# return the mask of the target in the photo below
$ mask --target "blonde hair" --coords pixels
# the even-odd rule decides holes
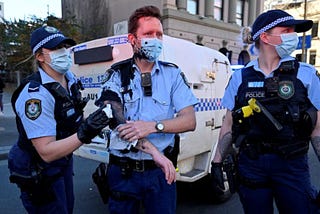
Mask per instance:
[[[242,33],[241,31],[243,43],[250,44],[251,44],[255,41],[253,41],[251,33],[252,33],[252,28],[250,27],[246,27],[242,28]]]
[[[260,45],[259,41],[260,41],[259,37],[256,41],[253,40],[252,35],[252,28],[250,27],[244,27],[241,32],[242,38],[243,43],[247,44],[251,44],[255,43],[254,45],[256,49],[259,49]]]

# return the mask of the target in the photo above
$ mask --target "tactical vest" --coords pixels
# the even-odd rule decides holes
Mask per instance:
[[[56,122],[56,139],[58,140],[63,139],[70,136],[75,133],[78,129],[83,119],[83,109],[84,105],[81,96],[80,89],[83,89],[80,81],[72,85],[70,89],[73,96],[70,96],[66,90],[57,82],[42,84],[40,73],[36,72],[25,79],[15,91],[12,96],[11,101],[13,109],[16,115],[16,119],[17,127],[19,134],[19,138],[18,143],[19,147],[39,157],[32,145],[31,140],[28,139],[20,118],[17,114],[15,107],[15,103],[20,93],[27,84],[30,83],[29,85],[28,92],[30,93],[39,91],[41,84],[51,93],[55,100],[54,115]],[[61,160],[58,160],[51,163],[52,164],[55,162],[61,162]],[[66,160],[62,160],[63,163]]]
[[[310,124],[310,118],[307,112],[311,109],[316,110],[311,103],[307,96],[307,90],[297,76],[299,64],[296,60],[282,63],[276,71],[274,71],[274,76],[270,78],[265,78],[263,74],[254,70],[252,66],[242,70],[242,82],[238,89],[237,95],[235,99],[235,104],[234,111],[244,106],[247,106],[249,98],[254,98],[260,102],[283,127],[281,130],[278,130],[272,122],[262,112],[258,113],[256,112],[251,116],[244,119],[242,123],[234,120],[232,129],[234,142],[239,145],[248,144],[262,145],[270,147],[273,150],[287,157],[293,154],[305,154],[308,149],[308,144],[314,124]]]

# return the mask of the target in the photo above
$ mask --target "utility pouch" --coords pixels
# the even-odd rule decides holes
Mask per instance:
[[[236,164],[236,159],[235,155],[231,154],[229,154],[223,162],[223,168],[226,173],[227,178],[229,186],[229,189],[231,193],[235,193],[238,189],[239,184],[238,180],[238,176]]]
[[[175,168],[177,167],[177,163],[178,155],[180,151],[180,137],[177,133],[174,138],[174,147],[170,146],[167,147],[164,151],[164,155],[171,161],[172,161],[173,164]]]
[[[108,183],[107,174],[107,167],[105,163],[100,163],[98,167],[97,167],[95,171],[92,175],[93,182],[97,185],[98,190],[104,204],[107,204],[110,195],[110,191]]]
[[[60,178],[60,174],[55,175],[57,176],[49,177],[45,177],[38,173],[31,177],[24,177],[20,175],[15,174],[11,174],[9,178],[11,183],[16,183],[19,188],[20,188],[22,192],[24,192],[28,194],[31,201],[34,205],[40,205],[38,206],[44,205],[56,200],[56,197],[54,192],[52,188],[52,184],[59,176]]]
[[[147,73],[141,73],[141,85],[144,89],[144,95],[147,96],[152,96],[152,86],[151,73],[149,72]]]
[[[53,190],[52,185],[51,179],[43,179],[36,185],[35,185],[33,189],[29,191],[25,191],[28,193],[31,200],[33,204],[41,206],[47,204],[56,200],[56,196]]]
[[[52,188],[52,183],[61,176],[61,173],[56,173],[58,174],[49,177],[45,176],[41,173],[40,167],[35,163],[34,156],[28,152],[22,149],[15,143],[10,150],[8,157],[8,166],[10,173],[9,179],[11,183],[15,183],[22,191],[28,194],[31,201],[34,205],[43,205],[51,202],[57,199]]]

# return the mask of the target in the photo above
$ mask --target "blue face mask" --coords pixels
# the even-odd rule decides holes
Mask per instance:
[[[51,61],[49,64],[51,68],[58,72],[58,73],[65,74],[70,68],[72,64],[72,60],[70,55],[66,48],[60,48],[62,49],[55,50],[50,52],[49,54]]]
[[[281,36],[282,43],[278,45],[274,45],[277,52],[280,58],[284,58],[291,55],[291,54],[296,48],[298,44],[298,37],[296,32],[291,33],[281,34],[280,33],[280,38]]]
[[[156,38],[144,38],[142,39],[141,40],[141,47],[138,52],[138,55],[147,60],[151,62],[153,62],[157,60],[160,55],[162,51],[162,41]]]

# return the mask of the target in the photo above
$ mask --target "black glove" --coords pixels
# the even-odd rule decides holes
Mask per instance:
[[[212,162],[211,173],[213,185],[221,189],[222,190],[224,190],[225,189],[224,184],[223,172],[222,168],[223,164],[222,162],[220,163],[216,163]]]
[[[83,110],[89,101],[91,99],[88,97],[84,98],[83,97],[79,103],[79,109],[82,110]]]
[[[91,142],[91,139],[98,135],[104,127],[105,127],[109,124],[110,120],[102,109],[106,106],[102,106],[97,110],[89,115],[88,118],[87,117],[85,121],[83,121],[78,130],[77,135],[80,141],[83,143],[87,144]]]

